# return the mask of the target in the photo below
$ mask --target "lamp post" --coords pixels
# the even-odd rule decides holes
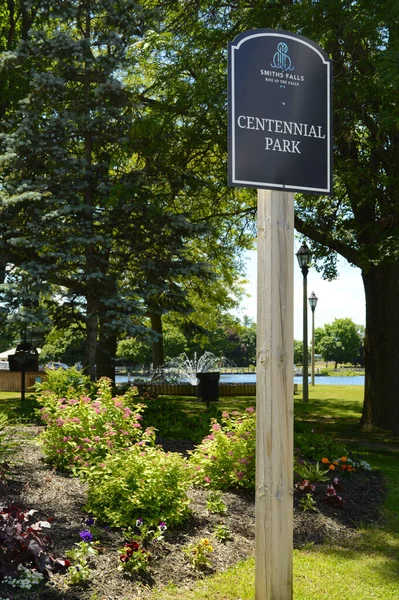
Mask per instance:
[[[316,381],[314,379],[315,375],[315,351],[314,347],[315,343],[314,337],[315,311],[318,299],[313,291],[309,298],[309,304],[312,311],[312,337],[311,360],[311,385],[314,386]]]
[[[303,278],[303,401],[307,403],[309,398],[308,393],[308,331],[307,308],[307,276],[312,256],[310,251],[305,242],[300,248],[296,254],[298,262],[302,272]]]

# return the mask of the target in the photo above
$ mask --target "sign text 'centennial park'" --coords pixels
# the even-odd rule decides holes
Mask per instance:
[[[260,29],[245,32],[236,37],[229,45],[229,184],[233,186],[251,187],[319,194],[331,194],[332,164],[332,108],[331,91],[332,71],[331,62],[324,51],[312,41],[302,36],[279,30]]]

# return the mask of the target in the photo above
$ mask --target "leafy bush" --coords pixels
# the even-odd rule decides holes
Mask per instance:
[[[68,369],[46,369],[46,378],[40,383],[35,383],[35,391],[41,396],[50,395],[50,397],[71,399],[84,394],[89,396],[94,390],[94,385],[90,380],[90,378],[73,367]]]
[[[7,459],[10,454],[12,454],[16,446],[16,442],[12,440],[12,435],[9,430],[9,421],[7,415],[3,413],[0,413],[0,465],[4,463]],[[1,471],[0,474],[1,477]]]
[[[309,459],[317,461],[324,456],[341,456],[346,453],[345,446],[341,443],[337,442],[332,438],[326,435],[312,431],[298,431],[299,425],[296,425],[296,430],[294,434],[294,446],[297,453]]]
[[[211,432],[191,454],[190,462],[194,468],[194,480],[196,484],[216,489],[225,489],[233,487],[242,487],[254,490],[255,482],[255,448],[256,444],[255,437],[255,414],[253,408],[247,408],[245,413],[241,414],[236,411],[232,413],[223,413],[221,426],[214,418],[212,421]]]
[[[112,397],[110,380],[102,377],[97,384],[98,392],[94,399],[83,395],[78,398],[57,398],[52,394],[45,393],[37,399],[43,406],[40,413],[47,426],[41,437],[45,457],[48,462],[60,469],[68,469],[77,474],[83,474],[96,464],[104,460],[113,449],[126,448],[133,444],[140,439],[149,440],[151,436],[144,432],[140,423],[141,415],[144,405],[137,403],[133,410],[127,406],[133,398],[137,399],[137,391],[134,387],[122,397]]]
[[[115,451],[103,463],[89,472],[89,489],[86,509],[98,519],[112,526],[121,527],[129,527],[138,519],[144,519],[146,523],[154,527],[165,521],[171,526],[178,524],[188,516],[189,501],[186,493],[191,481],[188,462],[179,453],[166,453],[159,447],[155,447],[140,441],[128,449]]]
[[[143,400],[147,406],[144,416],[144,426],[150,425],[155,427],[161,437],[172,439],[189,439],[195,443],[200,443],[209,430],[211,418],[221,416],[220,412],[216,406],[212,406],[208,412],[199,412],[193,416],[188,415],[181,407],[177,400],[153,397],[144,397]]]

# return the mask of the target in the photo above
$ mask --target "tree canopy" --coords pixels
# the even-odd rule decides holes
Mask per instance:
[[[102,0],[55,4],[41,0],[29,30],[15,42],[15,50],[3,64],[3,83],[10,74],[9,64],[26,67],[17,84],[21,99],[17,108],[9,103],[2,136],[1,251],[5,263],[37,282],[57,285],[60,312],[73,302],[77,308],[72,319],[84,322],[86,335],[84,363],[94,377],[94,365],[110,364],[115,353],[118,334],[139,332],[142,326],[136,317],[150,315],[153,329],[162,337],[161,315],[171,310],[190,311],[187,288],[190,278],[220,278],[221,264],[229,280],[240,268],[239,249],[250,243],[240,210],[235,219],[229,212],[236,197],[219,180],[220,167],[213,147],[216,134],[211,121],[198,119],[198,112],[187,113],[187,102],[201,103],[200,95],[183,98],[188,89],[179,71],[168,82],[168,94],[163,90],[161,60],[165,61],[164,48],[169,42],[168,22],[173,19],[173,5],[169,15],[160,3]],[[173,98],[176,93],[183,94],[176,108]],[[150,101],[144,93],[148,87],[153,91]],[[11,3],[9,7],[9,27],[11,32]]]
[[[399,292],[399,201],[398,153],[399,117],[397,103],[399,72],[396,58],[399,50],[399,19],[396,0],[373,3],[368,0],[345,2],[335,0],[320,0],[316,2],[284,0],[273,2],[246,2],[238,0],[229,2],[200,2],[189,6],[187,18],[197,22],[192,26],[190,42],[175,60],[184,61],[191,73],[202,73],[205,40],[208,63],[226,65],[226,44],[244,30],[267,27],[286,30],[301,34],[320,44],[331,58],[333,65],[334,189],[332,197],[296,195],[295,226],[298,232],[310,238],[318,266],[324,277],[335,277],[337,252],[361,269],[365,288],[366,306],[366,328],[364,346],[366,375],[364,407],[362,421],[364,427],[378,426],[399,432],[399,373],[397,366],[399,359],[399,315],[394,305]],[[214,114],[220,115],[225,108],[226,96],[221,87],[221,77],[215,85],[213,68],[210,74],[213,88],[221,92]],[[225,138],[221,137],[219,147],[225,146]]]
[[[349,318],[335,319],[331,324],[327,324],[322,328],[316,328],[315,333],[315,351],[321,355],[325,361],[334,361],[336,365],[341,364],[350,363],[354,365],[363,363],[362,340],[363,326],[358,326]]]
[[[263,27],[295,31],[321,44],[333,61],[334,147],[334,192],[331,197],[296,195],[295,229],[310,239],[323,277],[335,277],[337,252],[362,270],[366,301],[366,327],[364,345],[366,375],[363,427],[384,427],[399,432],[399,314],[395,306],[399,291],[399,156],[397,151],[399,138],[398,87],[399,19],[396,0],[343,2],[338,0],[223,1],[173,2],[84,0],[61,3],[39,0],[35,3],[3,2],[0,38],[2,53],[0,88],[3,92],[0,116],[2,133],[0,225],[1,269],[11,264],[41,281],[63,286],[68,297],[83,298],[82,309],[86,330],[86,363],[92,370],[99,344],[107,357],[115,354],[117,337],[133,313],[152,314],[160,337],[162,316],[173,306],[188,314],[186,278],[206,263],[215,266],[220,256],[239,256],[239,248],[250,244],[256,208],[253,192],[226,188],[226,85],[227,43],[244,30]],[[171,232],[165,261],[144,260],[151,239],[156,246],[163,213]],[[142,296],[142,285],[134,286],[134,281],[152,281]],[[232,272],[240,266],[234,259],[230,265]]]

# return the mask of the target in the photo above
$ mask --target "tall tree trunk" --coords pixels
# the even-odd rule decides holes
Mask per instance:
[[[96,368],[97,378],[103,377],[107,377],[111,379],[114,386],[115,382],[115,359],[117,347],[117,335],[107,327],[107,320],[100,316],[99,325],[100,325],[99,336],[99,341],[97,351],[97,370]]]
[[[366,273],[362,273],[364,283],[366,302],[366,325],[364,345],[365,379],[365,391],[363,411],[361,424],[364,429],[370,429],[374,426],[392,431],[399,435],[399,312],[398,308],[399,288],[399,263],[375,266]]]
[[[86,295],[87,303],[86,328],[86,339],[84,351],[83,364],[85,371],[89,375],[91,380],[95,382],[96,376],[96,355],[98,331],[98,305],[97,294],[93,293],[88,290]]]
[[[159,334],[160,336],[158,340],[152,343],[152,364],[154,370],[164,364],[164,352],[163,337],[162,316],[151,312],[149,315],[150,316],[151,326],[152,330]]]

